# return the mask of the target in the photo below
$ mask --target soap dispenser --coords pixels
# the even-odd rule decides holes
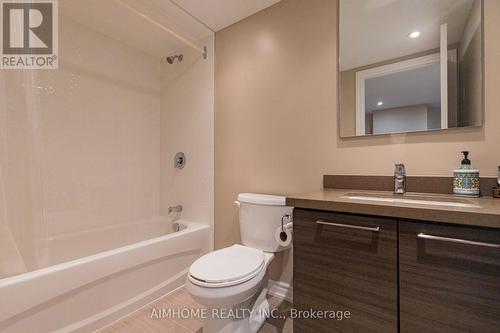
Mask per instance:
[[[497,187],[494,187],[492,191],[494,199],[495,198],[500,198],[500,166],[498,166],[497,183]]]
[[[454,171],[453,193],[455,194],[467,196],[473,196],[477,197],[480,193],[480,189],[479,170],[475,169],[472,167],[470,159],[468,159],[469,151],[463,151],[464,158],[461,163],[460,167]]]

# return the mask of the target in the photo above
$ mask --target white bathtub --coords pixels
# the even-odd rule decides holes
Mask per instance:
[[[38,270],[6,278],[0,280],[0,333],[92,332],[184,284],[187,270],[192,262],[202,255],[209,251],[209,226],[185,221],[177,221],[184,229],[174,232],[174,224],[164,219],[155,219],[102,230],[68,235],[49,240],[47,262],[53,265]],[[81,259],[70,260],[77,257]]]

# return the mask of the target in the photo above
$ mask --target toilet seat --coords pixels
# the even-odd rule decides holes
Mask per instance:
[[[191,265],[188,276],[189,280],[194,284],[199,286],[212,288],[232,286],[243,283],[253,278],[261,272],[265,268],[264,251],[239,245],[233,245],[233,246],[212,252],[205,255],[198,259]]]

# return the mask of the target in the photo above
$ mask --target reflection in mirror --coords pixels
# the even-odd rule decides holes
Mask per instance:
[[[339,54],[340,86],[339,90],[340,104],[340,137],[360,136],[376,134],[400,133],[474,126],[481,126],[483,122],[483,83],[482,0],[340,0],[340,49]]]

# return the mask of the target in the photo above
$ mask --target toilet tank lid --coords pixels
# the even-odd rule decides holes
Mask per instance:
[[[242,193],[238,195],[238,201],[244,203],[256,204],[260,205],[279,206],[285,206],[286,199],[284,196],[270,195],[264,194],[246,193]]]

